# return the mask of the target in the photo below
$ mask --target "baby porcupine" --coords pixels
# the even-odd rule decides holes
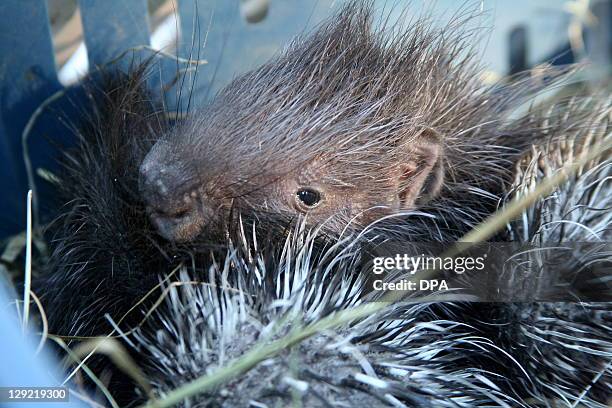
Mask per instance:
[[[68,208],[51,229],[56,233],[50,269],[62,273],[48,275],[45,291],[58,312],[57,326],[79,335],[91,334],[106,312],[116,317],[126,310],[125,299],[141,296],[151,287],[155,274],[146,271],[171,270],[181,261],[204,256],[232,230],[238,217],[275,236],[300,215],[306,214],[311,225],[322,224],[327,236],[335,236],[346,228],[359,228],[376,220],[377,231],[415,241],[454,241],[495,210],[512,178],[513,164],[531,142],[551,137],[547,129],[510,120],[509,116],[531,92],[523,82],[491,89],[480,84],[477,63],[460,18],[448,27],[435,28],[426,20],[415,20],[407,27],[375,27],[371,3],[351,2],[308,36],[296,40],[283,54],[261,67],[235,80],[208,106],[171,127],[161,108],[152,103],[144,82],[148,69],[145,65],[126,75],[106,75],[103,86],[89,85],[92,112],[79,131],[77,152],[68,151],[61,187]],[[378,218],[398,212],[408,212],[383,223]],[[64,293],[80,293],[74,300]],[[177,246],[167,241],[185,241]]]
[[[372,2],[350,2],[310,34],[296,39],[281,54],[260,67],[237,78],[205,106],[161,137],[141,164],[141,187],[151,218],[162,236],[169,240],[186,241],[227,228],[231,213],[258,218],[258,223],[277,225],[306,214],[311,225],[325,223],[326,232],[337,235],[347,227],[359,229],[385,216],[420,209],[441,220],[436,227],[447,231],[442,236],[426,238],[451,241],[474,226],[497,205],[504,187],[510,184],[512,164],[526,147],[545,136],[536,129],[509,126],[511,113],[539,88],[534,81],[517,82],[509,86],[484,86],[474,46],[475,35],[467,30],[470,14],[456,16],[446,27],[436,28],[428,19],[416,19],[404,25],[375,22]],[[409,221],[405,228],[417,238],[426,230],[420,226],[412,229]]]
[[[489,89],[479,82],[477,65],[460,22],[439,30],[424,20],[416,20],[403,31],[374,31],[370,4],[352,3],[308,37],[300,39],[278,58],[231,83],[211,104],[172,128],[163,113],[151,102],[144,86],[146,67],[107,78],[101,92],[91,93],[93,116],[80,130],[78,146],[68,154],[60,184],[66,209],[53,226],[52,256],[47,273],[36,283],[53,333],[68,335],[104,334],[110,330],[106,313],[125,330],[139,322],[148,302],[125,320],[120,318],[174,267],[184,260],[193,280],[214,281],[221,265],[227,269],[226,281],[246,292],[226,291],[219,297],[207,286],[186,285],[163,303],[160,314],[149,318],[134,342],[137,361],[147,361],[146,373],[160,395],[247,349],[246,341],[266,335],[265,325],[280,320],[289,309],[315,321],[331,311],[361,302],[361,277],[350,274],[359,252],[348,259],[314,257],[298,269],[288,268],[282,251],[290,222],[306,213],[310,225],[325,224],[319,235],[331,242],[348,223],[359,230],[375,220],[383,232],[413,240],[453,241],[493,212],[512,184],[514,165],[530,146],[574,132],[579,145],[594,128],[609,135],[610,101],[574,109],[572,116],[536,111],[514,120],[510,114],[532,93],[523,82]],[[284,402],[307,386],[306,400],[345,403],[366,397],[374,404],[484,405],[567,401],[602,407],[611,374],[604,361],[611,354],[609,304],[597,303],[565,305],[501,304],[485,308],[481,304],[395,305],[368,320],[339,330],[338,338],[327,333],[301,345],[314,370],[285,375],[292,355],[284,355],[260,369],[276,381],[269,388],[251,386],[259,381],[256,370],[232,382],[243,395],[229,395],[223,390],[197,397],[198,404],[237,403],[237,397],[259,402],[269,390]],[[532,208],[521,224],[513,223],[499,239],[526,241],[548,230],[585,240],[604,238],[610,221],[585,198],[595,197],[609,207],[609,160],[569,183],[566,197],[552,195]],[[234,251],[236,243],[251,242],[251,229],[230,233],[234,214],[285,234],[259,240],[259,252]],[[580,223],[598,227],[588,230],[563,220],[588,205],[589,213]],[[178,353],[202,344],[209,346],[193,359]],[[351,345],[319,349],[333,339],[351,339]],[[332,265],[337,273],[321,279],[321,271]],[[519,177],[515,189],[528,189],[529,183]],[[133,384],[111,384],[114,393]],[[378,218],[405,212],[383,224]],[[290,249],[299,251],[301,243],[291,240]],[[263,263],[268,269],[258,276],[256,267]],[[349,368],[338,369],[348,354]],[[564,203],[571,203],[573,210],[566,214]],[[561,223],[576,227],[555,230]]]

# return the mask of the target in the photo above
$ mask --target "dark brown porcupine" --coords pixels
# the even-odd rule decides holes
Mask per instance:
[[[384,31],[374,33],[372,5],[353,1],[311,35],[295,41],[281,56],[233,82],[215,98],[215,102],[171,127],[162,106],[154,104],[145,83],[150,64],[126,74],[111,74],[86,86],[90,111],[84,114],[84,124],[73,126],[79,145],[66,156],[60,191],[66,210],[52,226],[53,250],[50,270],[62,272],[43,279],[47,299],[57,299],[50,307],[57,309],[55,325],[63,334],[89,335],[107,312],[115,319],[125,311],[124,299],[136,299],[154,285],[151,271],[170,270],[181,261],[189,262],[223,242],[236,225],[228,219],[249,220],[270,234],[282,236],[289,223],[302,214],[279,197],[279,174],[294,178],[289,168],[301,170],[310,159],[326,154],[323,176],[301,172],[304,184],[328,184],[345,192],[345,203],[330,210],[319,206],[307,218],[335,233],[360,221],[351,222],[356,206],[374,206],[379,197],[392,200],[409,194],[406,186],[393,190],[388,179],[398,166],[422,167],[413,152],[422,148],[438,157],[430,163],[432,174],[421,181],[423,190],[442,188],[439,196],[416,209],[397,207],[405,215],[377,225],[376,231],[417,241],[453,241],[490,214],[502,197],[504,182],[511,183],[511,164],[518,157],[521,146],[547,132],[510,125],[509,115],[528,93],[524,82],[489,90],[480,84],[476,63],[462,19],[458,17],[451,26],[436,30],[428,20],[416,20],[407,27],[378,27]],[[184,199],[180,189],[205,179],[226,185],[224,193],[231,194],[230,214],[212,209],[201,196],[196,199],[214,224],[190,243],[177,246],[158,237],[147,218],[144,199],[138,193],[138,167],[153,144],[147,162],[160,165],[171,159],[172,166],[158,171],[181,176],[171,185],[170,206],[181,211],[177,222],[197,226],[202,213],[173,207]],[[437,142],[427,146],[418,136],[425,131]],[[439,166],[444,167],[444,184],[437,185]],[[395,180],[407,185],[413,180],[405,174]],[[366,213],[386,214],[389,209],[380,207]],[[284,197],[295,205],[295,190]],[[82,303],[70,297],[81,293]],[[91,302],[91,294],[104,301]],[[164,215],[175,210],[166,207]],[[420,177],[415,167],[413,177]]]
[[[209,103],[162,137],[141,165],[142,190],[154,223],[164,238],[184,242],[226,227],[231,213],[257,217],[260,224],[286,223],[305,213],[313,225],[324,223],[328,233],[338,235],[347,228],[358,229],[389,214],[407,213],[403,235],[413,239],[453,241],[477,224],[497,206],[505,188],[511,183],[513,163],[531,143],[546,136],[543,131],[511,125],[518,106],[545,86],[534,79],[517,80],[508,85],[484,86],[475,48],[478,33],[468,30],[471,14],[457,15],[446,27],[438,28],[427,18],[417,18],[404,25],[375,20],[371,2],[350,2],[311,33],[295,40],[284,52],[264,65],[234,80]],[[391,229],[400,228],[396,219]]]
[[[209,106],[176,125],[168,125],[165,113],[151,101],[145,87],[146,65],[129,73],[107,76],[100,88],[90,87],[91,112],[77,129],[78,145],[68,153],[59,185],[66,209],[50,229],[52,255],[48,270],[37,283],[53,333],[67,335],[106,334],[110,329],[105,315],[116,321],[164,276],[183,261],[190,273],[181,278],[212,283],[221,276],[242,291],[217,292],[206,286],[177,290],[138,334],[134,354],[146,362],[146,372],[159,395],[242,352],[271,324],[290,312],[315,321],[333,310],[346,308],[361,300],[360,276],[351,275],[358,251],[348,260],[314,255],[296,267],[286,267],[285,237],[292,234],[294,222],[306,211],[309,225],[325,224],[318,238],[331,243],[348,223],[360,230],[373,220],[372,234],[424,241],[453,242],[494,211],[510,187],[515,164],[534,140],[543,143],[574,132],[580,144],[594,128],[609,135],[609,101],[589,106],[576,102],[514,118],[512,113],[539,88],[524,82],[488,88],[479,83],[477,66],[460,19],[444,29],[434,29],[427,20],[416,20],[403,30],[373,32],[370,6],[352,2],[310,36],[297,41],[281,56],[230,84]],[[604,360],[610,358],[610,304],[475,304],[427,304],[414,306],[398,303],[363,321],[341,328],[337,335],[350,341],[346,348],[324,349],[336,336],[326,332],[302,344],[298,350],[305,355],[296,378],[286,376],[291,356],[284,355],[229,384],[242,394],[216,392],[197,397],[197,404],[240,404],[277,395],[276,403],[287,403],[306,384],[306,403],[354,403],[364,397],[372,405],[391,404],[452,406],[538,404],[568,401],[603,407],[610,379]],[[513,224],[496,240],[535,240],[551,213],[565,220],[564,203],[572,203],[576,214],[589,194],[610,203],[604,187],[611,167],[608,163],[571,181],[566,199],[550,213],[555,194],[530,209],[526,225]],[[301,187],[316,188],[334,205],[306,210],[295,200]],[[606,231],[610,220],[597,213],[577,222],[596,231]],[[139,322],[147,303],[119,324],[124,330]],[[270,388],[261,388],[261,375],[275,379]],[[303,245],[296,239],[287,247],[296,254]],[[519,190],[528,184],[521,178],[514,187]],[[266,229],[281,232],[261,237]],[[570,190],[581,185],[586,194]],[[570,352],[575,366],[565,359]]]

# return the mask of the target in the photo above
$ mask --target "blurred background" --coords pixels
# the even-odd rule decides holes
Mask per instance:
[[[481,49],[484,63],[494,77],[556,58],[558,63],[568,61],[575,56],[563,54],[582,54],[586,52],[584,30],[591,32],[588,51],[594,51],[600,41],[610,35],[609,25],[611,16],[608,1],[560,0],[517,0],[513,1],[491,0],[458,1],[454,0],[377,0],[376,4],[379,10],[397,12],[408,5],[409,15],[417,15],[423,11],[432,13],[441,24],[459,10],[482,11],[482,15],[475,21],[484,29]],[[211,63],[201,75],[215,78],[211,93],[223,86],[234,76],[264,62],[296,35],[318,23],[344,1],[338,0],[288,0],[283,1],[265,0],[232,1],[198,0],[200,18],[211,17],[201,22],[201,56]],[[82,44],[83,34],[78,0],[48,0],[57,66],[64,67],[69,60],[80,73],[86,72],[87,62]],[[151,45],[171,51],[176,48],[176,22],[177,0],[148,0],[149,25],[153,31],[160,30]],[[512,67],[509,56],[513,43],[525,42],[525,67]],[[610,62],[610,43],[607,47],[603,46],[596,50],[596,63]],[[69,83],[71,77],[66,70],[62,79]],[[255,17],[244,16],[251,10]]]

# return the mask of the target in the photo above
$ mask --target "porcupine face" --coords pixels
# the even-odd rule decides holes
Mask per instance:
[[[274,217],[289,220],[306,213],[311,223],[326,222],[330,229],[342,230],[349,221],[360,226],[389,213],[413,209],[421,202],[437,195],[443,184],[444,140],[450,132],[457,134],[489,119],[476,78],[474,65],[456,27],[453,34],[416,23],[404,32],[373,29],[370,6],[351,6],[346,8],[308,37],[296,41],[281,55],[259,68],[237,79],[217,95],[213,102],[187,120],[156,144],[140,167],[141,190],[148,204],[151,217],[162,236],[170,240],[188,241],[207,229],[214,228],[233,210],[263,218]]]

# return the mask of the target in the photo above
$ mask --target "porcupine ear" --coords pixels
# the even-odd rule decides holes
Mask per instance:
[[[400,164],[397,173],[397,201],[399,210],[407,210],[412,209],[417,205],[423,204],[437,196],[440,191],[444,181],[443,150],[443,143],[441,135],[431,128],[426,128],[419,136],[415,142],[410,145],[409,151],[406,155],[406,161]]]

